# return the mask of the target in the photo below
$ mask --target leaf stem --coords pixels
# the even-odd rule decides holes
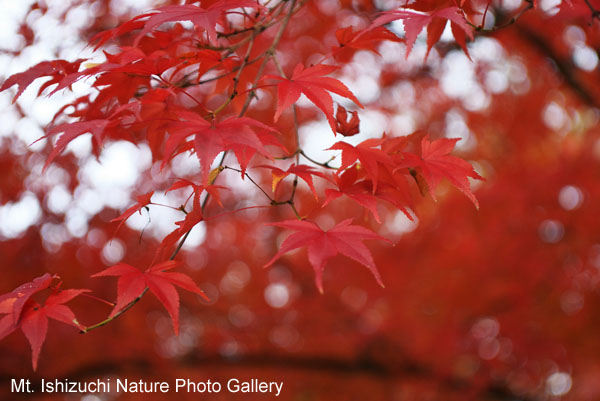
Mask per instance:
[[[322,163],[315,160],[308,156],[304,151],[300,149],[298,152],[300,154],[309,161],[319,166],[330,169],[336,169],[336,168],[328,164],[332,161],[335,160],[335,156],[331,157],[327,162]]]
[[[268,49],[264,53],[265,57],[263,59],[251,88],[250,93],[245,102],[239,115],[244,115],[252,100],[252,99],[256,97],[255,91],[258,83],[263,74],[265,68],[268,61],[274,53],[275,50],[280,41],[292,15],[293,15],[295,11],[294,8],[297,0],[292,0],[290,7],[288,12],[284,18],[282,23],[273,41]]]
[[[506,22],[500,25],[494,26],[490,28],[484,28],[485,16],[480,26],[476,25],[465,19],[468,25],[470,25],[475,31],[482,32],[494,32],[501,29],[505,28],[513,24],[526,12],[534,8],[533,4],[533,0],[524,0],[528,4],[522,8],[519,12],[512,17]],[[486,11],[487,13],[487,6]]]
[[[115,303],[111,302],[101,298],[88,294],[84,292],[79,295],[90,298],[113,307],[115,306]]]
[[[91,326],[86,327],[80,331],[81,335],[103,326],[109,323],[125,312],[138,302],[145,294],[149,289],[147,286],[138,297],[132,301],[126,306],[114,315],[98,323]]]
[[[232,90],[230,95],[223,104],[216,109],[212,114],[214,116],[220,112],[228,105],[232,102],[234,98],[238,95],[237,88],[238,87],[241,74],[248,63],[249,59],[253,46],[255,37],[257,36],[259,32],[258,30],[254,30],[250,38],[249,44],[243,59],[242,63],[239,68],[236,75],[233,79],[233,85]]]

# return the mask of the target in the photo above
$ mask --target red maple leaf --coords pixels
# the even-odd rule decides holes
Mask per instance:
[[[36,278],[31,282],[26,283],[18,287],[9,293],[0,296],[0,313],[10,313],[13,319],[13,323],[16,324],[20,318],[24,306],[31,296],[49,287],[52,281],[57,276],[46,273],[43,275]]]
[[[360,120],[358,116],[358,112],[356,111],[351,112],[351,118],[348,120],[347,110],[343,106],[339,105],[337,109],[336,116],[336,132],[346,137],[351,136],[358,134],[360,130],[359,128]]]
[[[56,289],[48,296],[43,304],[34,301],[31,296],[50,287],[52,280],[57,277],[47,273],[30,282],[22,285],[9,293],[0,296],[0,314],[6,314],[0,321],[0,340],[20,328],[26,337],[32,349],[32,367],[36,371],[39,355],[47,334],[48,317],[83,330],[84,329],[77,320],[73,312],[64,304],[83,293],[90,291],[85,289],[72,289],[62,290]]]
[[[179,326],[179,296],[175,286],[197,294],[208,300],[206,296],[203,292],[193,281],[188,275],[177,272],[166,272],[177,266],[180,262],[172,261],[166,261],[150,267],[144,272],[130,265],[123,263],[119,263],[91,276],[96,277],[114,276],[119,277],[117,285],[117,299],[116,304],[109,317],[113,317],[121,311],[137,298],[148,288],[163,305],[171,317],[175,333],[178,334]]]
[[[198,80],[208,71],[222,64],[221,53],[213,50],[205,49],[181,54],[178,58],[182,61],[179,66],[174,69],[173,75],[183,69],[193,65],[198,65],[197,71],[197,76],[196,80]]]
[[[343,195],[345,195],[370,211],[377,222],[381,223],[377,208],[377,199],[384,200],[400,209],[412,222],[413,218],[406,208],[411,202],[410,194],[406,191],[404,186],[398,185],[391,185],[387,182],[383,182],[379,184],[376,191],[373,191],[373,183],[369,179],[357,181],[358,177],[358,173],[357,168],[349,168],[339,175],[332,175],[339,189],[326,189],[325,193],[326,199],[322,206],[324,207],[334,200]]]
[[[97,65],[87,66],[81,71],[75,70],[67,74],[49,94],[49,96],[64,88],[68,87],[83,78],[108,74],[108,76],[96,80],[93,85],[95,87],[107,85],[115,85],[116,77],[127,74],[128,79],[134,76],[144,76],[149,77],[152,75],[160,76],[164,71],[180,63],[179,60],[167,58],[162,52],[155,52],[147,56],[140,48],[124,46],[120,48],[120,52],[113,54],[105,52],[106,62]],[[120,102],[125,103],[130,99],[128,97]],[[126,92],[122,92],[121,97]],[[125,73],[121,75],[118,73]]]
[[[473,39],[472,29],[468,24],[461,10],[457,7],[448,7],[427,14],[404,9],[392,10],[381,13],[379,17],[375,19],[370,27],[371,29],[399,19],[403,20],[405,32],[406,44],[407,48],[406,57],[408,57],[419,34],[426,25],[428,36],[427,39],[427,55],[431,48],[439,39],[448,20],[452,22],[452,29],[454,37],[466,52],[465,35]]]
[[[425,135],[421,142],[421,156],[406,152],[402,154],[404,160],[397,164],[397,168],[416,168],[422,175],[428,185],[430,195],[435,199],[434,189],[437,187],[442,178],[446,178],[456,187],[460,190],[479,208],[478,202],[471,190],[468,177],[481,180],[485,180],[473,168],[469,163],[464,160],[448,154],[453,150],[456,143],[461,138],[443,138],[432,141],[429,140],[429,135]]]
[[[278,99],[276,112],[274,117],[274,121],[278,120],[282,112],[296,102],[302,93],[325,114],[334,134],[336,130],[335,120],[333,116],[333,101],[329,91],[346,98],[350,99],[362,108],[363,106],[350,90],[340,81],[334,78],[324,76],[339,69],[339,67],[329,65],[319,64],[305,69],[302,64],[297,64],[293,71],[292,77],[288,79],[279,76],[271,75],[267,75],[262,79],[275,79],[281,81],[278,85]]]
[[[202,170],[203,183],[208,183],[210,172],[210,167],[217,155],[223,151],[233,150],[240,164],[242,172],[245,172],[249,158],[244,155],[244,151],[259,152],[269,158],[269,154],[260,138],[250,127],[253,127],[273,133],[278,132],[274,129],[259,121],[246,117],[232,117],[218,123],[207,121],[197,114],[189,111],[179,110],[176,115],[186,120],[170,123],[167,128],[170,135],[165,145],[165,154],[162,165],[164,166],[177,148],[186,143],[186,138],[191,135],[195,135],[192,146],[200,162]]]
[[[368,139],[355,146],[344,142],[337,142],[327,150],[342,150],[342,163],[339,169],[341,171],[349,167],[358,160],[361,164],[359,165],[364,168],[368,177],[373,181],[373,194],[377,189],[379,165],[392,165],[392,159],[385,152],[378,148],[382,143],[384,139]]]
[[[216,25],[223,14],[229,10],[239,8],[254,8],[261,9],[265,8],[253,0],[224,0],[210,6],[205,9],[195,5],[175,5],[162,7],[135,18],[137,20],[142,18],[149,17],[145,22],[144,27],[137,37],[134,43],[137,45],[142,37],[163,23],[181,21],[190,21],[197,27],[206,31],[210,42],[216,45],[217,39]]]
[[[283,242],[280,249],[264,267],[270,266],[282,255],[292,250],[306,246],[308,250],[308,258],[315,272],[315,279],[317,288],[323,294],[322,275],[327,260],[338,254],[342,254],[366,266],[372,273],[379,284],[384,287],[371,254],[362,241],[368,239],[388,240],[363,227],[351,224],[352,219],[346,219],[327,231],[323,231],[316,223],[308,221],[290,220],[268,224],[297,231],[286,238]]]
[[[102,144],[105,130],[109,125],[116,125],[119,121],[112,121],[108,119],[96,119],[98,120],[82,121],[71,123],[67,123],[56,125],[49,129],[47,134],[38,140],[50,137],[58,133],[62,133],[58,138],[50,154],[49,155],[43,168],[44,171],[52,162],[66,147],[71,141],[80,136],[87,133],[91,133],[93,139],[98,147]]]
[[[295,175],[305,181],[311,190],[316,200],[318,200],[318,196],[313,182],[312,176],[315,175],[328,180],[331,179],[324,174],[307,165],[297,165],[293,164],[285,171],[273,166],[265,165],[258,166],[258,167],[267,168],[272,170],[272,191],[275,193],[283,179],[290,175]]]
[[[336,37],[340,46],[332,48],[331,54],[338,60],[344,57],[347,49],[371,51],[379,55],[379,52],[374,48],[377,42],[385,41],[402,42],[404,40],[383,26],[370,27],[364,30],[354,31],[352,26],[338,29],[336,32]]]
[[[100,32],[93,36],[89,41],[90,45],[91,44],[95,43],[94,50],[97,50],[107,42],[107,41],[130,32],[134,30],[143,28],[145,21],[140,20],[148,15],[144,14],[143,15],[139,15],[124,23],[112,29]]]
[[[15,74],[6,79],[0,88],[0,92],[14,85],[18,87],[17,92],[13,98],[12,102],[14,103],[27,87],[36,79],[44,77],[51,77],[52,79],[44,83],[40,88],[38,94],[41,94],[44,89],[53,84],[59,84],[68,75],[77,72],[83,59],[79,59],[73,62],[62,60],[46,61],[39,63],[23,72]]]

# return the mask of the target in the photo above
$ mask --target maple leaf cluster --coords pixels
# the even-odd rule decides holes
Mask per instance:
[[[32,352],[32,362],[34,370],[36,369],[40,352],[46,337],[48,326],[48,317],[83,330],[83,326],[78,321],[71,309],[63,304],[90,290],[82,289],[71,289],[61,290],[59,285],[51,287],[52,282],[58,277],[46,274],[20,286],[9,293],[0,296],[0,314],[5,314],[0,321],[0,340],[18,329],[24,333],[31,346]],[[44,302],[40,303],[35,300],[33,296],[46,290],[51,290]]]
[[[118,231],[133,214],[152,207],[170,207],[182,213],[175,229],[165,236],[155,250],[151,266],[143,272],[129,264],[119,263],[91,276],[118,276],[116,303],[105,321],[84,328],[64,304],[87,290],[55,290],[41,305],[30,299],[32,295],[49,288],[54,277],[45,275],[0,297],[1,338],[20,328],[31,343],[34,369],[46,334],[47,318],[55,319],[87,331],[108,323],[135,304],[148,290],[155,295],[170,315],[176,333],[179,325],[179,297],[175,285],[204,297],[202,290],[184,273],[167,271],[179,265],[174,260],[191,230],[199,224],[243,209],[236,200],[244,198],[236,186],[219,178],[227,169],[240,173],[240,180],[248,180],[265,196],[253,206],[275,208],[280,215],[270,225],[293,231],[265,266],[272,265],[287,252],[306,247],[309,262],[314,270],[317,289],[323,293],[323,271],[328,260],[341,254],[367,267],[381,286],[383,282],[364,240],[388,240],[349,217],[325,230],[315,222],[321,210],[333,207],[343,196],[359,205],[378,223],[383,223],[378,208],[382,200],[413,220],[412,207],[421,194],[435,199],[438,186],[445,180],[458,189],[478,208],[469,179],[483,180],[470,163],[451,154],[459,138],[435,137],[425,132],[384,134],[353,145],[345,139],[361,133],[359,110],[366,107],[343,81],[343,64],[354,52],[366,50],[378,54],[377,46],[383,42],[405,43],[407,57],[421,31],[427,26],[427,54],[435,44],[449,21],[456,42],[467,52],[466,38],[473,38],[473,28],[466,18],[475,12],[467,6],[415,3],[404,7],[371,15],[363,25],[339,28],[336,33],[337,46],[328,47],[318,62],[283,58],[278,53],[278,44],[305,4],[298,1],[279,1],[267,6],[253,0],[221,0],[164,6],[133,18],[115,28],[96,35],[91,41],[97,49],[110,43],[117,44],[104,52],[104,62],[91,64],[85,59],[45,61],[5,80],[0,91],[17,86],[13,102],[37,79],[46,79],[38,92],[54,95],[79,82],[88,82],[91,90],[58,110],[43,138],[52,143],[43,170],[59,160],[74,139],[91,133],[92,152],[98,157],[107,143],[118,141],[149,145],[157,171],[168,172],[178,156],[194,155],[198,160],[199,174],[171,178],[137,198],[135,204],[113,220]],[[327,149],[335,154],[329,162],[318,162],[302,148],[298,118],[303,113],[325,119],[334,137],[339,133],[343,138]],[[155,192],[189,191],[182,205],[164,205],[151,201]],[[405,32],[402,39],[384,25],[403,19]],[[307,184],[312,200],[300,202],[300,180]],[[298,102],[303,95],[312,105]]]

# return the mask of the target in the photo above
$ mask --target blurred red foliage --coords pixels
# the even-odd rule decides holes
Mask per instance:
[[[155,10],[138,17],[116,0],[70,0],[70,8],[38,0],[15,26],[16,47],[3,49],[2,56],[21,60],[44,40],[43,17],[67,26],[76,10],[87,17],[76,32],[105,51],[101,59],[45,61],[2,82],[6,104],[17,94],[11,119],[31,122],[49,137],[32,150],[19,125],[0,135],[0,294],[0,399],[74,400],[63,394],[11,393],[11,379],[29,378],[38,388],[41,379],[87,381],[122,378],[149,381],[255,379],[284,382],[279,400],[600,400],[600,322],[596,312],[600,306],[600,158],[599,1],[565,1],[553,9],[548,2],[446,1],[417,0],[406,7],[399,1],[264,1],[236,0],[152,2]],[[103,199],[86,171],[115,144],[134,143],[138,150],[130,155],[139,172],[124,194],[116,187]],[[150,288],[156,297],[141,296],[145,282],[90,278],[117,262],[150,269],[170,259],[183,262],[167,288]],[[350,217],[363,233],[375,233],[392,241],[366,241],[367,251],[331,242],[325,232]],[[172,393],[99,395],[101,399],[269,399],[274,395],[221,393],[214,394]],[[293,218],[317,223],[324,243],[273,227]],[[64,106],[44,122],[33,117],[46,92]],[[50,317],[65,300],[78,321],[65,325],[49,319],[47,337],[42,315]],[[90,151],[80,155],[68,144],[92,132]],[[173,284],[195,289],[184,277],[191,277],[209,300],[182,290],[176,299]],[[51,77],[35,99],[25,88],[38,77]],[[367,255],[371,253],[385,289],[358,262],[374,270]],[[48,278],[34,291],[18,287],[38,277]],[[313,282],[325,259],[322,296]],[[190,227],[203,235],[180,249]],[[133,306],[113,305],[125,293]],[[37,370],[32,371],[30,342],[35,364],[43,334]],[[59,186],[68,201],[56,202]],[[281,257],[268,268],[261,268],[276,255]],[[61,305],[61,322],[70,323]],[[118,216],[137,220],[124,225]],[[92,292],[64,292],[86,287]]]

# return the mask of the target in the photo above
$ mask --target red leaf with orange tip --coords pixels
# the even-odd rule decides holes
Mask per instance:
[[[109,316],[114,316],[121,311],[142,294],[147,287],[163,305],[171,317],[175,333],[178,334],[179,326],[179,296],[175,287],[176,286],[197,294],[201,296],[205,299],[208,299],[204,293],[193,281],[190,277],[182,273],[172,272],[166,272],[177,266],[180,262],[172,261],[167,261],[152,266],[144,272],[130,265],[123,263],[112,266],[91,276],[96,277],[114,276],[119,277],[118,281],[117,300],[115,307]]]
[[[305,181],[311,190],[315,198],[315,199],[319,199],[311,176],[315,175],[325,179],[329,179],[326,175],[311,167],[306,165],[297,165],[293,164],[285,171],[273,166],[263,165],[258,167],[268,168],[272,170],[272,191],[275,193],[280,184],[284,178],[290,175],[295,175]]]
[[[388,240],[363,227],[351,224],[352,219],[346,219],[327,231],[323,231],[315,222],[306,221],[290,220],[268,224],[296,231],[284,240],[280,249],[264,267],[268,267],[284,254],[292,250],[303,247],[307,247],[309,260],[315,272],[315,279],[317,288],[323,294],[322,275],[327,260],[339,254],[344,255],[366,266],[372,273],[379,284],[383,287],[382,281],[371,254],[362,241],[368,239]]]
[[[12,315],[13,324],[17,324],[22,315],[22,311],[29,298],[36,293],[48,288],[53,280],[57,276],[46,273],[43,275],[36,278],[32,281],[21,285],[9,293],[0,296],[0,313]]]

